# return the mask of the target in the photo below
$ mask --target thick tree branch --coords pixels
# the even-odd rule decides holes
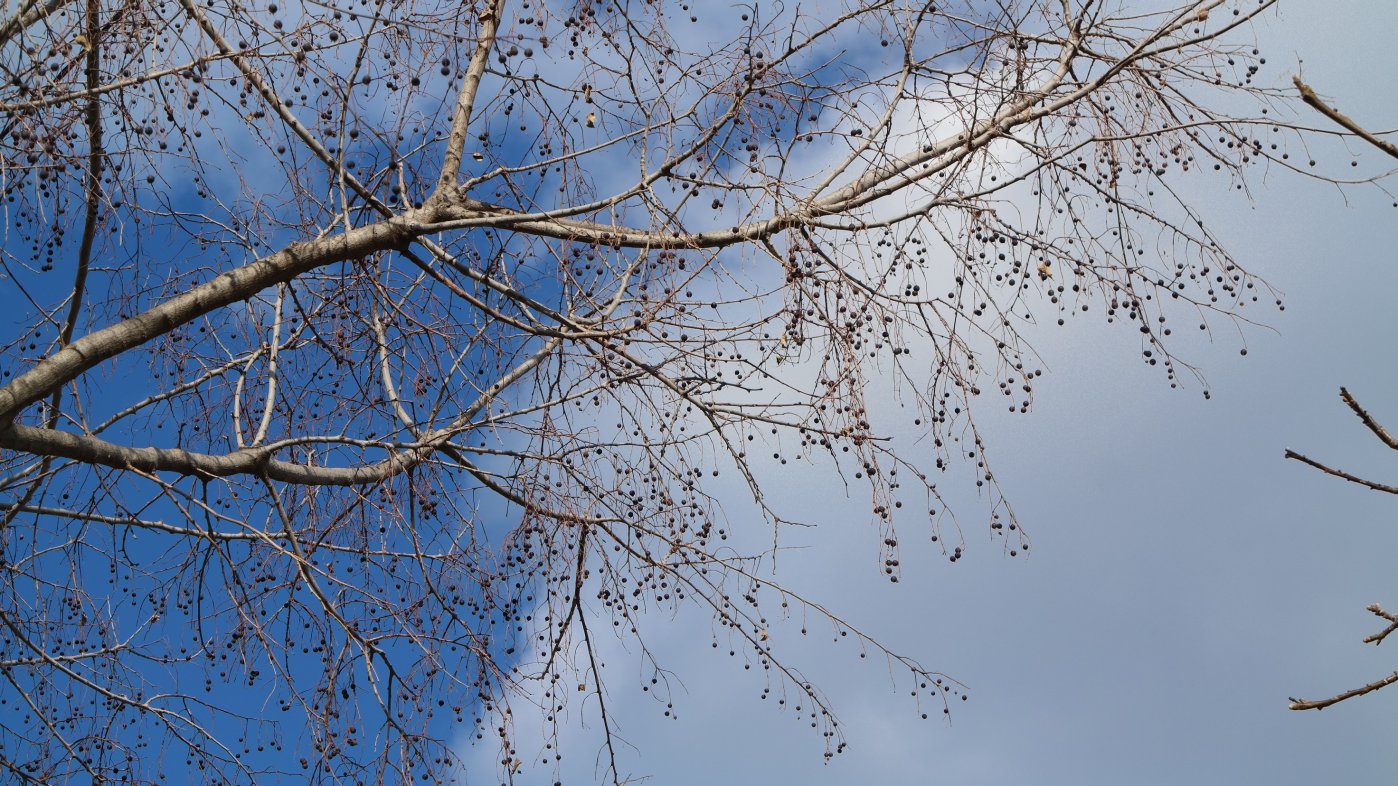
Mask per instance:
[[[423,233],[421,220],[430,216],[414,210],[402,217],[354,229],[342,234],[294,244],[274,254],[225,273],[208,282],[161,303],[136,316],[84,336],[36,364],[0,390],[0,435],[22,410],[94,366],[217,309],[249,297],[275,284],[287,282],[301,274],[334,263],[355,259],[406,244]]]
[[[0,24],[0,46],[7,44],[11,39],[22,34],[25,29],[52,15],[76,0],[49,0],[41,4],[38,0],[26,0],[14,15]]]
[[[450,192],[455,187],[460,176],[467,136],[481,82],[491,55],[495,48],[496,37],[501,23],[505,4],[504,0],[486,0],[487,5],[479,14],[480,31],[469,61],[457,100],[447,138],[447,145],[441,171],[433,197],[437,198]]]
[[[374,464],[347,468],[324,467],[272,459],[277,445],[244,448],[227,454],[215,455],[175,448],[125,447],[94,437],[69,433],[50,428],[37,428],[15,423],[0,431],[0,446],[39,455],[67,458],[84,463],[145,472],[169,472],[208,479],[241,475],[252,475],[281,482],[312,486],[350,486],[380,483],[418,465],[439,450],[451,450],[448,440],[470,426],[472,418],[490,405],[501,392],[527,375],[560,346],[562,338],[552,338],[538,351],[492,385],[447,426],[424,436],[419,443]]]

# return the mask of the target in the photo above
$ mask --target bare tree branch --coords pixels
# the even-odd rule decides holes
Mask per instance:
[[[1398,487],[1383,484],[1361,478],[1345,471],[1333,468],[1309,458],[1289,449],[1284,454],[1286,458],[1296,460],[1318,469],[1327,474],[1347,480],[1374,490],[1392,494],[1398,494]]]
[[[1398,682],[1398,671],[1388,676],[1352,690],[1321,700],[1306,700],[1292,699],[1288,709],[1295,710],[1308,710],[1313,709],[1320,710],[1346,700],[1367,694]]]
[[[1304,82],[1299,75],[1293,76],[1293,82],[1301,94],[1303,101],[1323,114],[1330,119],[1394,158],[1398,158],[1398,146],[1380,138],[1353,120],[1322,101],[1312,88]]]
[[[1342,400],[1358,415],[1366,427],[1386,445],[1391,448],[1398,449],[1398,438],[1394,437],[1370,415],[1366,409],[1362,407],[1346,388],[1342,387],[1340,391]]]

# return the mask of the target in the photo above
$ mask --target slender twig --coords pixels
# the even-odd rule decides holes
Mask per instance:
[[[1346,388],[1342,387],[1340,391],[1342,399],[1373,433],[1390,448],[1398,449],[1398,439],[1392,435],[1368,413],[1366,409],[1362,407]]]
[[[1366,487],[1374,490],[1392,494],[1398,494],[1398,486],[1392,486],[1367,480],[1347,472],[1330,467],[1287,448],[1284,454],[1286,458],[1299,461],[1320,470],[1325,473]]]
[[[1355,121],[1324,102],[1309,85],[1304,82],[1299,75],[1293,75],[1293,82],[1300,92],[1303,101],[1337,123],[1392,157],[1398,158],[1398,146],[1378,137]]]
[[[1393,674],[1358,688],[1321,700],[1304,700],[1292,699],[1288,709],[1299,710],[1322,709],[1355,697],[1367,694],[1398,682],[1398,671]]]

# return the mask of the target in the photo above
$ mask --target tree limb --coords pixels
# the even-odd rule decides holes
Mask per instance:
[[[1304,82],[1299,75],[1293,75],[1293,82],[1301,93],[1302,100],[1335,122],[1394,158],[1398,158],[1398,146],[1378,137],[1355,121],[1322,101],[1312,88]]]

